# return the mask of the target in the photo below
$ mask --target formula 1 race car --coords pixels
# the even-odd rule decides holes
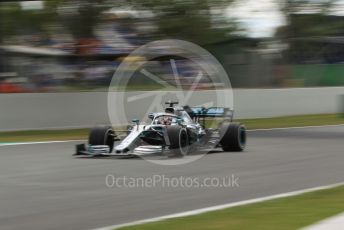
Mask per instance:
[[[193,151],[202,149],[222,147],[223,151],[243,151],[246,145],[246,131],[245,126],[239,123],[233,123],[233,117],[234,111],[223,107],[213,107],[209,108],[184,106],[182,107],[176,106],[179,102],[166,102],[167,106],[164,112],[153,113],[149,114],[150,124],[140,124],[139,120],[133,119],[134,124],[128,127],[126,131],[127,135],[122,138],[109,126],[101,126],[93,128],[89,135],[88,144],[80,144],[76,146],[76,151],[75,155],[100,156],[134,156],[157,155],[177,156],[181,157],[186,155]],[[206,128],[207,121],[213,121],[218,120],[218,127],[214,128]]]

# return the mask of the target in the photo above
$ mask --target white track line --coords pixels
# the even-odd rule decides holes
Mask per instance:
[[[135,221],[127,223],[109,226],[101,228],[95,229],[93,230],[110,230],[130,226],[141,224],[149,223],[174,218],[191,216],[201,214],[207,212],[225,209],[240,206],[257,203],[271,200],[280,198],[284,198],[299,195],[306,193],[327,189],[333,188],[344,185],[344,182],[338,183],[329,185],[310,188],[296,191],[279,194],[258,198],[252,199],[231,203],[204,208],[183,212],[168,215],[152,218]]]
[[[6,143],[0,143],[0,147],[3,146],[11,146],[26,145],[43,144],[61,143],[73,142],[77,142],[86,141],[84,140],[67,140],[63,141],[48,141],[32,142],[22,142]]]
[[[344,228],[344,213],[342,213],[340,214],[335,216],[324,220],[316,223],[316,224],[300,229],[303,230],[343,230]]]
[[[306,126],[292,127],[276,128],[260,129],[253,129],[247,130],[248,132],[263,131],[267,131],[280,130],[297,129],[301,129],[314,128],[331,127],[340,127],[344,126],[344,124],[340,124],[336,125],[327,125],[311,126]]]

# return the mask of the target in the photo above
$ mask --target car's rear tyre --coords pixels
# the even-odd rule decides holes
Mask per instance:
[[[170,148],[171,156],[180,157],[182,157],[188,154],[189,150],[189,142],[188,135],[186,129],[183,128],[179,126],[167,126],[166,128],[170,143],[169,150]]]
[[[234,151],[239,152],[244,150],[246,146],[246,138],[247,140],[246,134],[246,130],[245,126],[239,123],[233,123],[225,122],[227,123],[222,123],[219,130],[220,132],[220,139],[221,137],[220,143],[224,151]]]
[[[109,146],[109,149],[111,153],[112,151],[114,146],[114,142],[115,132],[112,128],[111,126],[99,126],[92,128],[89,135],[89,139],[88,143],[91,145],[105,145]]]

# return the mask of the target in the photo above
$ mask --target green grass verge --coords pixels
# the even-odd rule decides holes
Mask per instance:
[[[322,115],[314,115],[292,116],[271,118],[255,119],[241,119],[236,121],[245,124],[248,129],[280,128],[286,127],[303,126],[329,125],[344,124],[344,117],[336,114],[326,114]],[[71,129],[69,130],[44,130],[24,131],[4,132],[0,132],[0,143],[9,142],[39,141],[61,140],[65,140],[86,139],[89,133],[89,129]],[[211,126],[217,126],[214,124]]]
[[[276,128],[295,127],[310,126],[333,125],[344,124],[344,116],[337,114],[322,114],[318,115],[313,115],[291,116],[279,117],[273,118],[251,119],[243,119],[237,120],[245,125],[249,129],[257,129]]]
[[[40,141],[63,140],[69,140],[86,139],[88,135],[90,129],[72,129],[70,130],[42,130],[22,131],[0,132],[0,143],[17,142],[36,141]]]
[[[172,219],[135,226],[120,228],[122,230],[178,230],[182,229],[195,230],[223,230],[227,229],[236,230],[249,230],[253,229],[258,230],[287,230],[298,229],[335,215],[344,211],[344,186],[336,188],[309,193],[292,197],[284,198],[253,204],[215,211],[193,216]]]

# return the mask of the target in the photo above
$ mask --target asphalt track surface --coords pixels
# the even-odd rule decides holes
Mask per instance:
[[[185,165],[173,166],[162,166],[138,159],[77,159],[72,156],[75,142],[10,146],[0,146],[0,230],[13,229],[89,229],[122,223],[216,205],[271,195],[340,182],[344,182],[344,126],[330,127],[260,131],[250,132],[247,151],[240,153],[221,152],[209,154],[194,162]],[[108,188],[105,183],[105,178],[108,174],[131,177],[151,177],[155,175],[164,175],[169,178],[176,177],[225,177],[234,174],[238,179],[239,187],[225,188],[208,188],[166,187],[158,186],[147,188]]]

